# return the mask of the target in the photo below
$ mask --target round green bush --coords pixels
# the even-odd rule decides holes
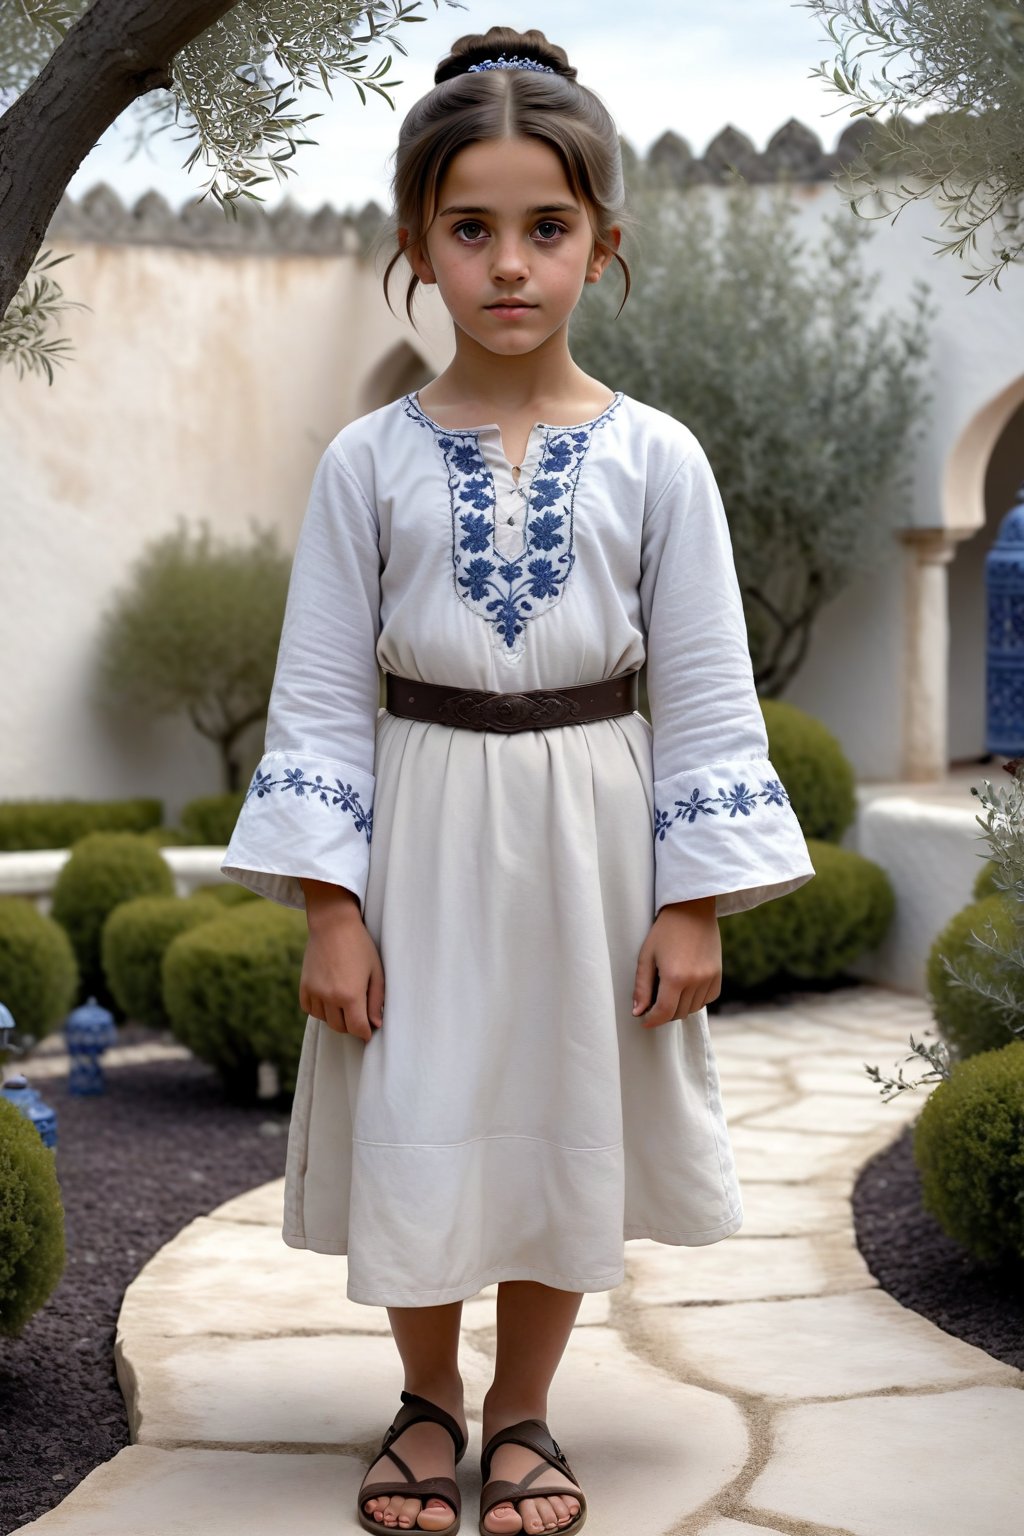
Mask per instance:
[[[991,922],[995,942],[1001,950],[1023,937],[1014,920],[1014,906],[999,892],[969,904],[952,918],[932,944],[926,967],[927,987],[940,1035],[958,1058],[963,1059],[981,1052],[1001,1048],[1012,1038],[1005,1016],[989,1001],[953,980],[942,961],[945,955],[961,974],[977,974],[996,983],[1008,982],[1024,1000],[1024,991],[1014,970],[1000,967],[995,957],[971,943],[972,932],[992,942]]]
[[[282,1093],[293,1093],[307,1016],[299,1008],[298,991],[308,931],[304,913],[268,902],[247,903],[174,939],[163,958],[164,1001],[174,1034],[195,1055],[216,1069],[229,1096],[242,1102],[256,1098],[258,1064],[262,1059],[276,1064]]]
[[[179,829],[166,826],[159,826],[147,830],[140,835],[143,840],[152,846],[159,848],[169,846],[185,846],[190,844],[191,840]]]
[[[857,956],[882,942],[894,912],[894,896],[888,876],[879,866],[856,853],[810,837],[806,839],[815,877],[796,890],[720,920],[723,960],[722,998],[784,989],[798,981],[823,981],[838,976]]]
[[[45,1303],[62,1276],[66,1260],[64,1218],[54,1150],[45,1146],[33,1124],[5,1099],[0,1098],[0,1334],[15,1338],[35,1312]]]
[[[161,967],[167,947],[179,934],[219,917],[222,911],[220,905],[204,897],[143,896],[120,904],[110,913],[103,927],[101,945],[103,969],[110,991],[126,1017],[159,1030],[170,1026],[163,999]]]
[[[974,901],[979,901],[988,896],[995,894],[1003,894],[995,883],[995,876],[999,871],[999,865],[993,860],[988,860],[983,863],[975,879],[972,894]]]
[[[921,1175],[921,1195],[923,1207],[934,1215],[946,1233],[981,1260],[1024,1259],[1024,1041],[1014,1042],[952,1065],[950,1077],[933,1088],[914,1126],[914,1158]]]
[[[768,736],[770,758],[786,791],[805,837],[837,843],[852,821],[856,810],[854,772],[837,739],[820,721],[788,702],[763,698],[760,702]]]
[[[159,825],[163,814],[163,804],[159,799],[140,798],[128,800],[97,802],[65,800],[0,801],[0,851],[14,851],[64,848],[92,831],[113,831],[140,832]]]
[[[174,882],[169,868],[159,852],[140,837],[125,833],[94,833],[76,842],[56,881],[51,913],[67,932],[79,963],[81,990],[116,1011],[116,1002],[107,986],[102,967],[101,940],[103,926],[110,913],[120,903],[144,895],[174,895]]]
[[[224,846],[229,842],[245,797],[245,791],[197,797],[184,806],[181,816],[181,825],[189,843],[204,846]]]
[[[236,883],[215,882],[197,887],[195,894],[201,894],[205,897],[210,897],[223,907],[234,907],[246,902],[264,900],[256,892]]]
[[[75,1001],[78,984],[78,966],[68,936],[59,924],[39,911],[31,901],[17,897],[0,897],[0,999],[11,1011],[20,1034],[42,1038],[63,1022]]]

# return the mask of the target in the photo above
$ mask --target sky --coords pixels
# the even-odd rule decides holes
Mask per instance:
[[[641,154],[668,128],[683,136],[698,156],[727,123],[745,132],[759,150],[785,121],[794,116],[815,130],[828,150],[851,120],[851,102],[810,74],[823,60],[832,63],[834,49],[816,15],[804,5],[785,0],[632,0],[500,0],[465,0],[459,9],[422,0],[422,22],[400,26],[408,57],[395,54],[391,74],[403,82],[394,92],[395,110],[370,93],[364,106],[346,79],[333,83],[334,101],[321,90],[301,92],[294,111],[324,113],[306,131],[318,143],[299,148],[287,183],[265,182],[258,190],[269,207],[286,196],[307,209],[361,207],[370,199],[389,206],[390,159],[403,112],[432,86],[434,67],[457,36],[501,24],[522,30],[539,25],[550,39],[565,48],[582,81],[601,95],[623,134]],[[176,208],[200,195],[209,175],[181,169],[193,145],[165,130],[130,160],[131,134],[123,127],[130,113],[112,127],[79,168],[68,189],[76,200],[95,183],[106,180],[127,204],[154,187]]]

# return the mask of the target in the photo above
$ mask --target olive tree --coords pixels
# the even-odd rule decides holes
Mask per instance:
[[[371,64],[366,48],[385,41],[401,53],[400,25],[420,19],[421,0],[335,0],[329,7],[312,0],[179,0],[173,5],[143,0],[0,0],[0,361],[44,373],[50,382],[68,343],[45,338],[51,320],[63,307],[48,252],[39,253],[58,202],[79,165],[111,123],[137,103],[139,136],[174,126],[192,148],[185,165],[201,164],[212,173],[201,198],[212,195],[229,215],[242,197],[260,200],[253,188],[273,177],[283,182],[299,145],[310,143],[305,126],[320,114],[293,111],[299,92],[347,78],[365,102],[367,89],[391,104],[390,53]]]
[[[935,242],[938,254],[974,252],[980,230],[988,225],[994,261],[985,271],[964,273],[972,291],[988,280],[997,287],[1006,265],[1024,258],[1024,9],[1019,0],[797,0],[821,19],[837,55],[812,72],[854,105],[851,115],[877,118],[884,108],[890,116],[877,123],[862,152],[837,179],[840,192],[858,214],[874,206],[874,217],[896,216],[908,202],[927,197],[936,202],[955,238]],[[905,114],[919,108],[934,109],[923,122],[914,122]]]
[[[797,206],[783,186],[764,197],[735,179],[716,207],[706,190],[641,192],[633,199],[640,226],[635,288],[620,320],[614,285],[597,284],[581,307],[574,333],[575,354],[582,366],[679,419],[693,430],[710,458],[727,509],[758,688],[765,697],[780,694],[804,662],[816,615],[855,575],[869,568],[888,550],[893,519],[909,482],[908,447],[927,401],[920,376],[926,352],[927,288],[918,281],[906,313],[873,311],[870,300],[879,279],[866,273],[859,253],[872,232],[840,208],[824,222],[824,236],[808,254],[797,234]]]
[[[239,741],[245,731],[266,716],[282,627],[291,561],[278,547],[273,531],[258,531],[249,545],[213,541],[207,524],[191,531],[181,524],[177,530],[149,545],[103,618],[99,648],[97,700],[106,706],[152,717],[185,713],[197,731],[215,744],[222,762],[224,790],[235,791],[242,787]]]

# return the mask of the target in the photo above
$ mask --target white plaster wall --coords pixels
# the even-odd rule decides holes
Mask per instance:
[[[263,256],[138,245],[83,245],[59,271],[66,294],[92,307],[72,313],[64,325],[77,351],[50,388],[38,377],[0,372],[0,632],[6,664],[0,673],[0,725],[3,731],[0,798],[162,796],[172,819],[189,797],[221,789],[216,752],[182,718],[154,723],[101,714],[92,698],[98,618],[143,547],[183,518],[192,524],[206,518],[220,535],[243,538],[252,524],[278,528],[283,548],[293,550],[315,464],[327,441],[359,410],[363,383],[390,350],[408,338],[435,371],[450,353],[447,319],[426,305],[422,337],[387,312],[373,267],[356,257]],[[258,756],[262,728],[255,728],[248,743],[251,758]]]

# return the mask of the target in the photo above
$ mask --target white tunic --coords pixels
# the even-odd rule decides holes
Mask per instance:
[[[383,1024],[366,1042],[308,1019],[289,1134],[283,1238],[289,1245],[348,1256],[347,1296],[360,1303],[398,1306],[450,1303],[501,1279],[531,1279],[574,1291],[611,1289],[624,1279],[624,1240],[646,1237],[670,1244],[708,1244],[736,1232],[744,1217],[705,1011],[649,1029],[631,1014],[638,950],[662,904],[715,894],[720,916],[790,892],[814,875],[800,827],[768,756],[725,514],[709,462],[690,429],[621,393],[599,417],[577,427],[534,426],[517,488],[496,427],[442,429],[409,395],[344,427],[318,466],[296,552],[263,755],[224,858],[224,874],[277,901],[303,908],[300,876],[341,884],[356,892],[386,973]],[[400,718],[378,708],[378,669],[426,682],[505,692],[596,682],[646,664],[652,727],[639,712],[597,722],[500,734]]]

